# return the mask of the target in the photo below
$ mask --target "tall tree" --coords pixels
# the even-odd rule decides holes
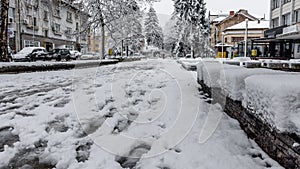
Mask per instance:
[[[151,6],[149,10],[149,11],[146,16],[144,25],[145,29],[144,31],[145,33],[145,37],[148,44],[148,45],[152,45],[156,47],[163,48],[163,34],[162,29],[159,24],[158,18],[156,12],[152,6]]]
[[[7,30],[8,18],[9,0],[1,0],[1,20],[0,39],[0,61],[8,61],[9,59],[7,54],[8,52],[8,43],[7,45],[8,39]]]
[[[153,1],[157,1],[155,0],[83,0],[86,7],[85,11],[89,12],[90,18],[87,25],[88,25],[86,29],[90,28],[91,29],[96,29],[100,27],[102,31],[102,58],[104,55],[104,47],[105,27],[109,28],[114,27],[114,21],[116,21],[126,17],[128,15],[136,12],[137,2],[142,3],[147,3]]]
[[[106,44],[110,47],[119,47],[123,44],[126,48],[127,49],[129,48],[135,51],[140,50],[141,47],[140,40],[142,37],[142,23],[141,25],[142,17],[142,12],[139,6],[138,5],[133,3],[134,4],[128,4],[132,6],[132,8],[133,12],[126,14],[121,18],[112,22],[114,23],[109,25],[111,26],[109,28],[108,26],[109,34],[108,32],[109,38],[106,40],[110,41]]]
[[[206,52],[206,48],[208,48],[208,38],[209,32],[208,34],[209,25],[205,15],[206,13],[206,9],[204,0],[173,0],[174,2],[174,7],[175,9],[173,14],[173,18],[177,18],[179,21],[178,23],[181,25],[182,29],[181,33],[180,38],[177,44],[177,48],[180,48],[180,43],[187,44],[190,46],[191,55],[193,56],[195,51],[198,55],[202,55]],[[188,39],[184,39],[185,37],[189,37]]]

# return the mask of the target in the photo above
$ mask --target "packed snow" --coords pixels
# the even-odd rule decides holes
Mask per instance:
[[[205,102],[205,95],[198,90],[199,86],[196,81],[194,72],[185,71],[175,60],[149,60],[121,63],[114,65],[72,70],[1,75],[0,104],[0,133],[5,137],[15,136],[0,151],[0,168],[25,168],[92,169],[100,168],[111,169],[125,168],[160,169],[164,168],[174,169],[217,168],[230,169],[235,168],[244,169],[257,168],[283,168],[265,154],[253,141],[249,140],[236,121],[225,115],[218,104],[214,105]]]
[[[243,106],[251,111],[264,121],[283,132],[290,132],[300,134],[300,118],[298,117],[300,112],[299,105],[300,88],[299,87],[300,82],[299,73],[295,73],[262,68],[246,68],[242,66],[236,66],[224,64],[214,61],[204,61],[198,64],[197,77],[199,81],[203,81],[208,87],[221,89],[222,94],[229,97],[234,100],[243,102]],[[264,61],[267,63],[284,63],[281,61]]]
[[[261,75],[253,76],[246,78],[245,83],[245,90],[243,104],[251,109],[256,114],[261,117],[270,124],[276,127],[281,131],[291,132],[300,135],[300,116],[299,118],[300,110],[300,75],[297,73],[293,74],[285,74]]]

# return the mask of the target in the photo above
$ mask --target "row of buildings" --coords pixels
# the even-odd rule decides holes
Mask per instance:
[[[76,49],[85,52],[89,50],[90,38],[87,27],[88,14],[82,11],[82,4],[73,2],[75,0],[10,0],[8,15],[8,25],[9,45],[13,51],[17,52],[18,51],[25,47],[39,46],[44,47],[49,51],[54,48],[58,48],[62,47],[72,49]]]
[[[236,12],[232,11],[227,14],[209,15],[211,27],[211,45],[217,48],[219,52],[219,57],[241,56],[245,56],[245,48],[247,48],[246,56],[251,56],[287,59],[296,58],[300,58],[300,31],[299,27],[300,23],[300,0],[270,0],[270,18],[258,17],[249,14],[247,10],[241,9]],[[226,54],[220,53],[222,47]],[[247,39],[247,47],[245,42]],[[255,49],[255,53],[251,52]]]

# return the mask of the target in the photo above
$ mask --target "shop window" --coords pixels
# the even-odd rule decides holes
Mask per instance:
[[[40,47],[40,42],[38,41],[36,41],[24,40],[24,47]]]

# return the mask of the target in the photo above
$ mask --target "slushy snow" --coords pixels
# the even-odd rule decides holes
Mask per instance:
[[[144,60],[94,68],[78,69],[63,71],[42,72],[1,75],[0,102],[0,130],[8,126],[12,128],[12,133],[20,137],[12,146],[5,146],[4,151],[0,153],[0,168],[11,166],[18,168],[27,167],[36,159],[40,163],[60,169],[94,169],[103,168],[107,169],[132,168],[152,169],[156,168],[185,169],[197,169],[215,168],[230,169],[234,168],[245,169],[255,168],[262,169],[271,166],[270,168],[281,168],[278,163],[268,157],[253,141],[249,140],[236,121],[224,114],[218,104],[212,105],[205,102],[205,96],[198,90],[199,86],[196,81],[195,73],[186,71],[177,63],[173,60]]]

